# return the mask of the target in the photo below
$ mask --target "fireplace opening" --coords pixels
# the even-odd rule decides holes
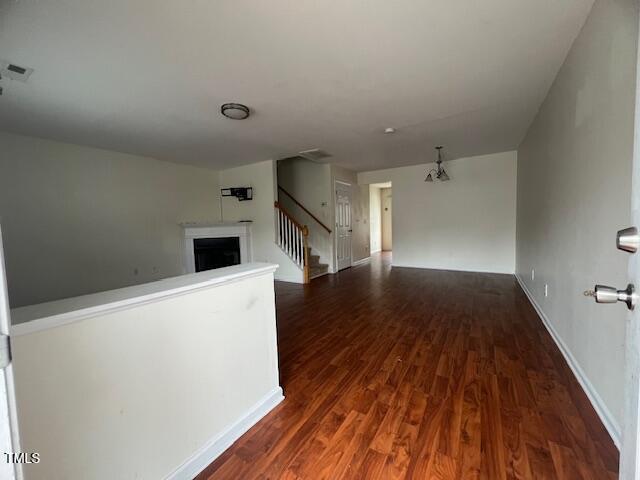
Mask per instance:
[[[241,263],[240,252],[240,241],[239,237],[226,237],[224,238],[198,238],[193,240],[194,246],[195,272],[197,272],[220,268],[228,266],[236,265]]]

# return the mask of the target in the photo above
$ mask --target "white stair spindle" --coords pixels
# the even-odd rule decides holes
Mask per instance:
[[[285,251],[285,253],[288,253],[288,234],[289,220],[285,215],[284,219],[284,223],[283,236],[284,234],[283,243],[283,247]]]
[[[281,213],[281,233],[280,231],[281,239],[281,245],[284,249],[286,243],[285,234],[286,222],[286,218],[282,212]]]
[[[276,242],[281,249],[287,254],[296,265],[304,271],[307,262],[306,259],[305,243],[307,239],[304,235],[305,229],[299,226],[285,211],[280,209],[280,206],[276,204],[277,215],[276,222],[277,233],[276,234]]]
[[[289,255],[293,258],[296,252],[296,227],[293,223],[293,221],[291,221],[291,236],[289,240],[290,240],[291,246],[291,252]]]
[[[278,208],[277,211],[277,242],[280,247],[282,243],[281,236],[281,212]]]
[[[287,235],[288,219],[283,213],[283,218],[282,239],[282,246],[286,254],[287,246]]]
[[[292,240],[291,245],[292,251],[291,256],[295,263],[296,251],[296,233],[297,229],[295,223],[294,225],[292,221]]]
[[[304,262],[303,261],[304,257],[303,244],[303,231],[301,228],[299,231],[299,264],[302,268]]]

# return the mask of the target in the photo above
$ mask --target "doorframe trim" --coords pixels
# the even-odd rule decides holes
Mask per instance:
[[[9,424],[8,426],[12,451],[15,453],[22,451],[20,437],[14,377],[13,361],[8,366],[4,368],[4,379],[8,413]],[[2,231],[2,227],[0,223],[0,333],[7,335],[11,338],[11,315],[10,304],[8,296],[8,281],[6,273],[6,266]],[[20,480],[24,479],[24,473],[23,464],[16,462],[13,466],[14,474],[13,478]]]
[[[622,431],[620,426],[574,357],[541,308],[536,301],[520,275],[514,274],[518,283],[549,333],[565,359],[575,377],[579,383],[606,429],[618,450],[621,450]]]

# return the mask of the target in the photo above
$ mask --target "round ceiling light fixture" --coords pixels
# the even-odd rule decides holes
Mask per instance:
[[[396,129],[393,127],[386,127],[384,131],[385,134],[392,134],[396,132]]]
[[[235,120],[242,120],[248,118],[250,115],[250,108],[242,104],[236,103],[226,103],[221,106],[221,114],[228,118]]]

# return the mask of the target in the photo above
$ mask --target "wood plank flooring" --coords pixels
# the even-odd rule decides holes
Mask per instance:
[[[512,276],[413,269],[391,268],[388,254],[375,256],[370,264],[358,266],[335,275],[323,277],[306,286],[282,283],[276,284],[281,384],[287,399],[263,419],[196,478],[200,479],[490,479],[617,479],[618,452],[562,356]]]

